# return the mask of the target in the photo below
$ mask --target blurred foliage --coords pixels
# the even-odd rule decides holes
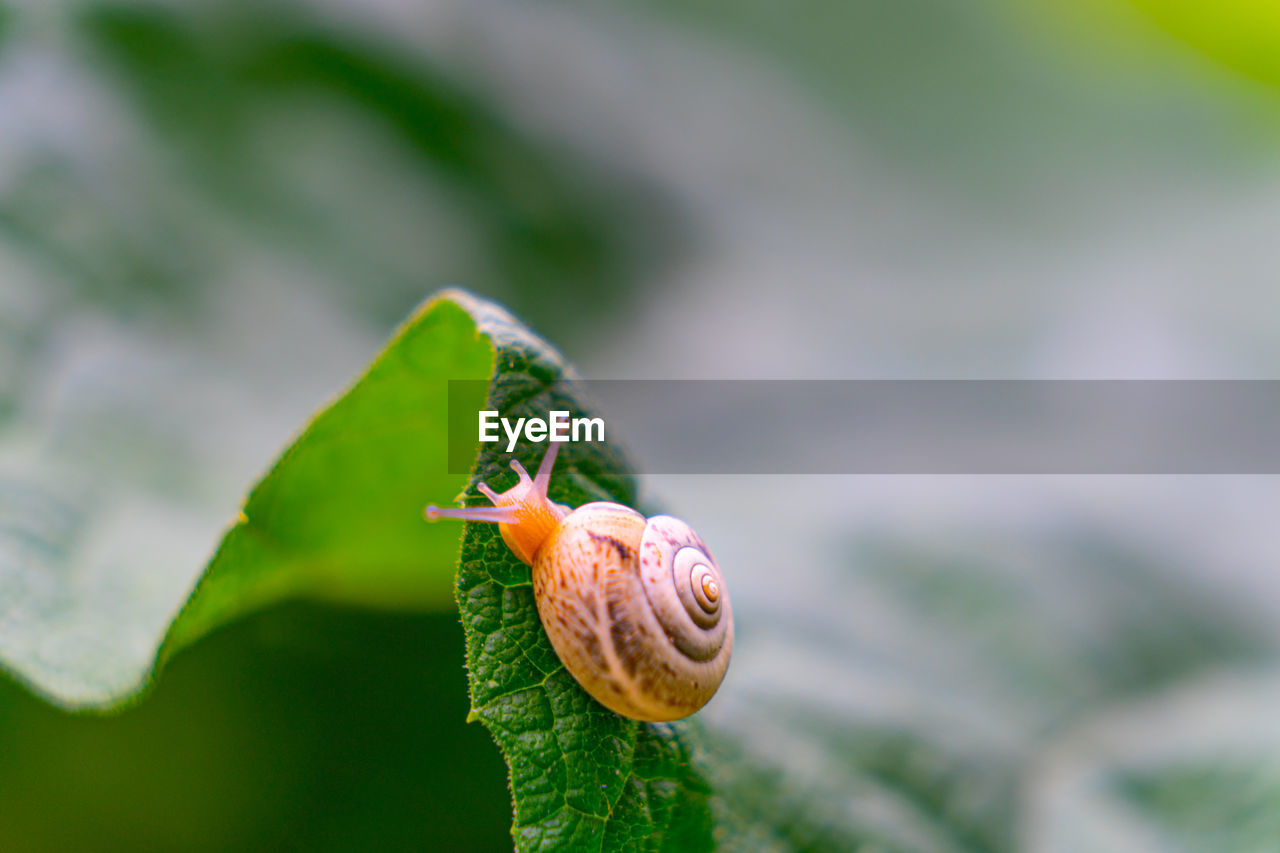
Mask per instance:
[[[492,277],[508,288],[517,309],[553,328],[559,320],[551,306],[562,300],[575,300],[584,312],[617,310],[628,285],[665,255],[674,233],[658,199],[647,200],[597,173],[594,180],[502,121],[484,101],[426,63],[307,21],[289,6],[235,3],[204,8],[195,19],[164,7],[96,6],[86,10],[82,29],[146,107],[148,115],[172,136],[207,190],[269,232],[312,249],[324,247],[315,234],[333,223],[317,222],[303,200],[282,192],[270,170],[253,155],[255,125],[279,103],[319,96],[358,113],[362,122],[385,128],[411,151],[414,172],[443,192],[454,215],[464,216],[483,242]],[[368,297],[388,301],[370,306],[384,319],[397,319],[421,293],[420,281],[402,279],[391,286],[368,287]],[[336,251],[333,261],[355,272],[351,262]]]
[[[1116,784],[1126,798],[1147,812],[1156,815],[1170,827],[1170,835],[1180,841],[1182,848],[1206,852],[1221,850],[1265,850],[1275,846],[1280,834],[1280,768],[1272,758],[1223,755],[1215,760],[1186,761],[1157,769],[1134,770],[1118,777]]]
[[[464,279],[469,287],[492,290],[547,328],[569,334],[576,328],[556,306],[570,301],[577,322],[626,307],[625,295],[681,251],[680,211],[651,185],[569,154],[512,126],[485,97],[418,54],[406,54],[387,43],[325,25],[298,4],[237,2],[228,4],[87,4],[78,8],[65,35],[100,70],[98,82],[136,105],[162,145],[153,163],[115,162],[118,176],[91,176],[56,147],[31,153],[34,167],[0,199],[0,227],[79,283],[81,294],[109,305],[188,295],[204,286],[218,261],[202,208],[210,204],[277,251],[297,253],[330,269],[350,307],[385,323],[400,319],[423,296],[422,272],[438,283]],[[149,222],[152,213],[138,209],[117,220],[119,199],[101,195],[112,182],[137,169],[173,171],[199,200],[168,198],[174,187],[154,187],[152,175],[130,190],[175,215]],[[407,191],[430,203],[442,233],[413,236],[395,217]],[[349,184],[358,174],[386,181],[394,173],[392,198],[357,198],[380,188]],[[103,126],[103,162],[149,152],[112,152],[119,139]],[[334,192],[349,192],[345,213],[320,202]],[[448,233],[466,233],[464,242],[433,254]],[[363,151],[343,151],[352,135],[374,143]],[[392,159],[372,169],[383,148]],[[343,155],[371,158],[342,163]]]
[[[1097,161],[1121,157],[1166,161],[1180,168],[1194,168],[1206,151],[1227,152],[1237,143],[1238,119],[1229,100],[1198,102],[1196,108],[1217,114],[1214,121],[1186,122],[1182,107],[1196,98],[1187,91],[1149,86],[1131,62],[1106,78],[1106,98],[1063,71],[1075,60],[1085,65],[1098,61],[1090,27],[1064,34],[1057,6],[993,2],[959,5],[923,0],[886,3],[819,0],[806,4],[804,14],[778,4],[724,0],[670,0],[662,4],[673,17],[715,39],[731,38],[772,59],[860,140],[872,146],[885,166],[956,194],[967,205],[981,205],[983,215],[1012,223],[1066,189],[1058,180]],[[1143,56],[1145,33],[1115,26],[1116,55]],[[1073,15],[1089,17],[1092,28],[1114,27],[1114,19],[1089,5],[1068,4]],[[1152,62],[1146,73],[1168,73],[1168,68]],[[1188,3],[1213,19],[1217,9]],[[1113,132],[1098,131],[1109,123]]]
[[[1133,5],[1145,12],[1166,31],[1192,45],[1232,69],[1272,86],[1280,85],[1280,9],[1266,0],[1230,0],[1208,4],[1194,2],[1190,0],[1132,0]]]

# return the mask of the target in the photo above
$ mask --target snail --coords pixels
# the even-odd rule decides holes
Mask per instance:
[[[517,558],[531,566],[533,591],[540,620],[561,662],[582,687],[601,704],[629,718],[655,722],[685,718],[706,704],[720,685],[728,665],[733,637],[731,606],[718,566],[699,537],[685,522],[667,515],[649,517],[616,502],[589,502],[575,509],[550,501],[547,492],[559,445],[552,441],[532,479],[516,459],[510,463],[520,480],[508,490],[498,494],[481,482],[476,488],[492,502],[492,507],[449,509],[427,506],[425,517],[497,523],[503,540]]]

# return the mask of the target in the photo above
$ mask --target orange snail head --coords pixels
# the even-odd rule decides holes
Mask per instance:
[[[492,507],[440,508],[434,505],[426,506],[425,515],[428,520],[447,518],[478,522],[497,523],[503,540],[516,556],[530,566],[538,549],[569,511],[568,507],[552,502],[547,495],[551,473],[560,443],[551,441],[535,475],[532,479],[519,461],[514,459],[509,464],[516,472],[520,480],[509,489],[501,493],[495,492],[482,481],[476,488],[492,502]]]

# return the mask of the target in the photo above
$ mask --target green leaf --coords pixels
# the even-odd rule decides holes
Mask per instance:
[[[457,295],[430,301],[410,318],[362,377],[343,397],[319,414],[249,495],[237,524],[228,533],[200,583],[170,629],[161,652],[161,660],[215,626],[248,610],[288,596],[301,595],[368,605],[436,609],[448,602],[457,537],[455,532],[422,523],[420,510],[427,490],[456,494],[462,478],[446,471],[448,379],[480,379],[492,371],[493,351],[476,334],[476,325],[463,306],[471,301]]]
[[[465,478],[446,472],[447,381],[452,378],[486,379],[493,369],[493,350],[459,302],[442,298],[428,303],[411,318],[350,390],[314,419],[253,491],[181,612],[171,617],[187,596],[172,561],[194,557],[186,543],[200,524],[164,505],[164,493],[140,496],[120,485],[112,494],[99,487],[90,501],[47,475],[10,473],[0,483],[0,576],[5,577],[5,619],[0,621],[0,660],[23,681],[62,706],[110,706],[139,691],[151,669],[222,623],[287,597],[306,597],[380,607],[442,609],[449,606],[458,531],[423,523],[419,506],[430,496],[458,494]]]

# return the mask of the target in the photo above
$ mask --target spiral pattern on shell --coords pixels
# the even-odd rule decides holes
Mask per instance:
[[[644,592],[664,631],[676,647],[693,661],[712,660],[723,647],[730,620],[722,615],[728,613],[728,603],[719,569],[699,537],[686,523],[670,516],[659,515],[648,519],[640,547],[640,568]]]
[[[533,563],[533,585],[540,618],[560,659],[578,682],[602,704],[628,717],[662,722],[686,717],[704,705],[716,691],[727,669],[733,638],[732,612],[721,572],[702,541],[686,523],[667,515],[646,519],[636,511],[617,503],[588,503],[569,514],[538,551]]]

